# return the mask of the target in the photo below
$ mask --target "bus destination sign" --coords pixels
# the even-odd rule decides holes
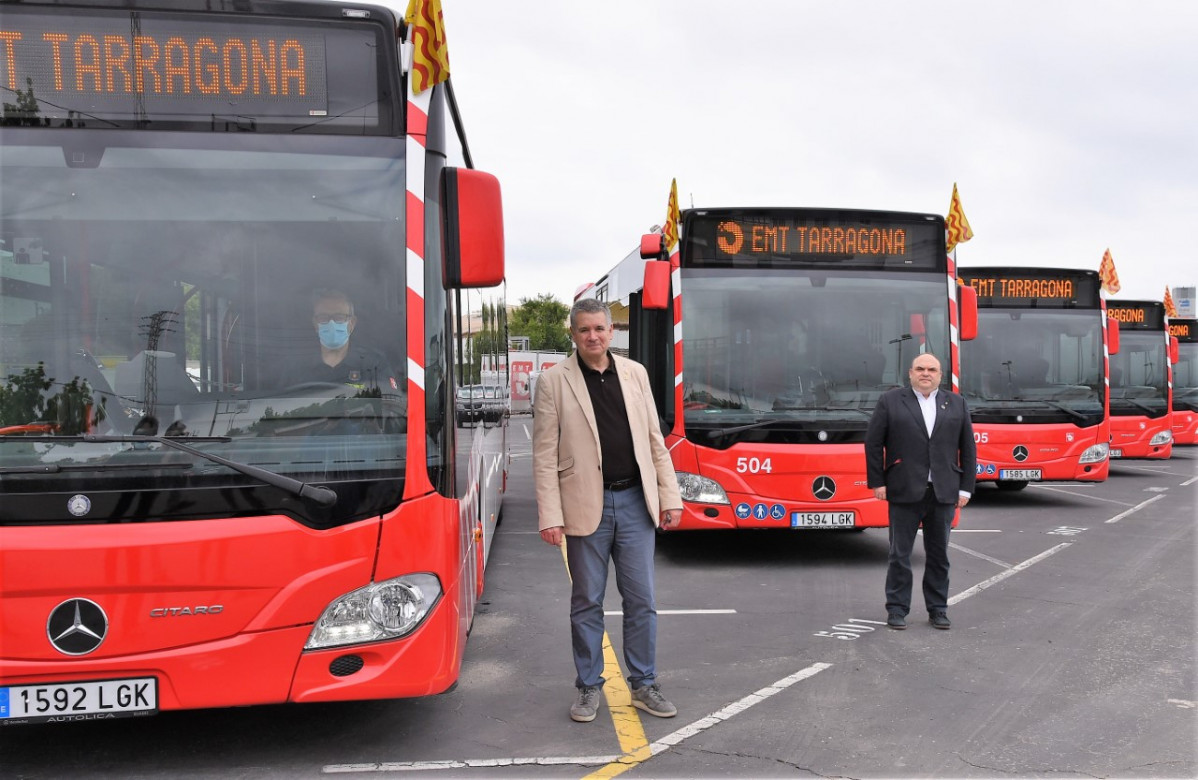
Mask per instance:
[[[157,14],[146,12],[78,12],[47,14],[8,8],[0,19],[0,86],[10,98],[5,101],[6,120],[19,119],[30,125],[45,119],[71,119],[83,124],[92,119],[203,120],[233,116],[321,118],[328,115],[326,34],[314,24],[241,16],[234,21],[209,15]]]
[[[1190,319],[1176,319],[1170,321],[1168,325],[1168,331],[1170,335],[1176,337],[1180,342],[1187,343],[1198,342],[1198,320]]]
[[[706,210],[687,213],[683,234],[693,262],[707,265],[743,261],[779,266],[802,264],[842,266],[935,268],[938,262],[945,262],[943,222],[920,215],[782,209]]]
[[[1013,273],[970,272],[962,269],[960,275],[962,282],[976,291],[979,306],[990,307],[1064,308],[1083,307],[1097,307],[1099,300],[1098,278],[1095,274],[1046,272],[1036,269]]]
[[[1163,304],[1154,302],[1107,302],[1107,315],[1120,323],[1121,328],[1152,330],[1164,330],[1165,326]]]

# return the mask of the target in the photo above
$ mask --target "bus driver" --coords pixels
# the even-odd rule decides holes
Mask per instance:
[[[345,293],[338,290],[319,290],[314,294],[312,323],[319,343],[319,354],[313,352],[309,360],[292,361],[284,373],[286,387],[315,382],[347,384],[361,391],[376,391],[389,395],[399,393],[399,379],[383,354],[376,349],[358,344],[351,347],[351,339],[358,322],[353,303]]]

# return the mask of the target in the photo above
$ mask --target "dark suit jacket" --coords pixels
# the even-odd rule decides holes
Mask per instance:
[[[976,476],[976,447],[969,413],[964,399],[958,394],[940,388],[936,401],[936,416],[932,434],[929,438],[919,404],[911,387],[891,389],[882,395],[869,423],[865,444],[868,488],[886,487],[888,502],[914,503],[923,499],[930,472],[937,503],[956,503],[960,490],[973,493]]]

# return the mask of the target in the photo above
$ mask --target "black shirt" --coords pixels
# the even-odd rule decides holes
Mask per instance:
[[[330,366],[324,363],[319,352],[306,360],[293,361],[283,372],[283,387],[312,382],[339,383],[354,387],[361,391],[377,391],[384,395],[396,395],[403,389],[400,385],[400,379],[381,352],[369,347],[351,345],[344,359],[337,366]]]
[[[640,473],[636,462],[631,430],[614,358],[608,353],[609,366],[602,372],[591,368],[576,354],[576,359],[583,373],[594,411],[599,435],[602,462],[603,480],[607,483],[639,478]]]

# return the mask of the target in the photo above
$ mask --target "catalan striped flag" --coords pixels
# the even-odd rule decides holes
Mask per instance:
[[[1173,318],[1178,316],[1177,310],[1169,288],[1170,287],[1166,286],[1163,300],[1163,304],[1166,316]]]
[[[668,254],[679,241],[679,232],[680,212],[677,192],[676,179],[672,179],[670,193],[667,208],[667,217],[663,231],[665,247]]]
[[[1098,272],[1102,290],[1109,294],[1117,294],[1121,289],[1119,279],[1112,256],[1108,247],[1103,256]]]
[[[409,40],[413,47],[411,83],[413,93],[418,94],[449,78],[450,72],[443,17],[440,0],[410,0],[404,19],[409,31]]]
[[[947,251],[952,252],[957,244],[970,240],[974,235],[961,205],[956,183],[954,183],[948,214],[946,217]]]

